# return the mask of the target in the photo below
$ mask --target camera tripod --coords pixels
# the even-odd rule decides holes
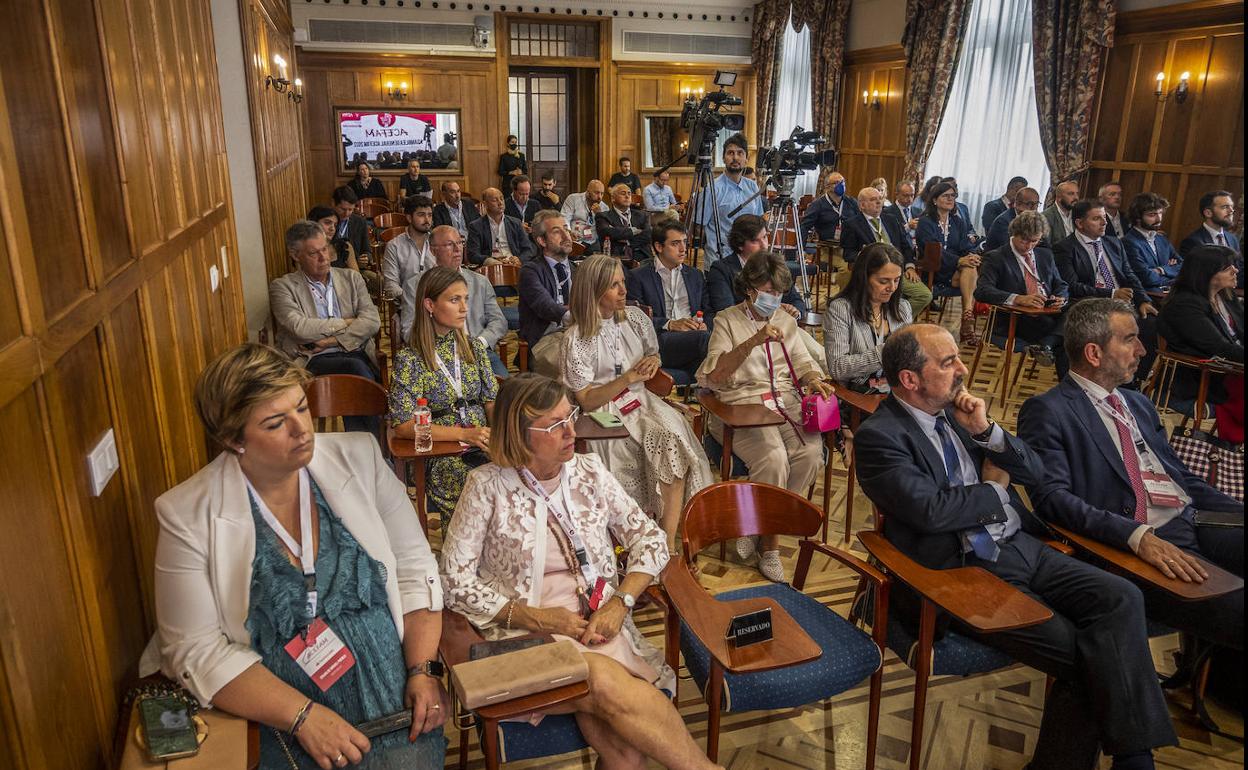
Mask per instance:
[[[689,264],[698,268],[697,256],[705,249],[707,228],[714,228],[717,253],[715,259],[722,257],[725,244],[726,233],[721,232],[713,174],[713,162],[714,136],[710,143],[703,142],[695,164],[691,190],[687,205],[682,215],[682,223],[688,233],[693,233],[693,225],[700,224],[701,230],[700,238],[695,241],[691,238],[689,250]],[[708,212],[704,218],[712,220],[699,222],[698,212]],[[704,194],[709,198],[706,202],[700,198]],[[708,263],[702,267],[710,267]]]
[[[783,254],[788,245],[787,240],[787,233],[792,232],[795,237],[794,247],[799,268],[799,290],[807,307],[807,313],[801,322],[807,325],[821,325],[823,315],[811,309],[811,283],[808,275],[798,210],[792,194],[796,177],[787,175],[772,176],[760,189],[760,193],[770,184],[776,191],[776,195],[769,200],[769,208],[766,215],[768,239],[772,249]]]

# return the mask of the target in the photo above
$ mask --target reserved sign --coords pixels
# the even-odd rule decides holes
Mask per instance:
[[[760,610],[733,617],[729,625],[726,638],[737,648],[744,647],[771,640],[773,636],[772,614],[770,607]]]

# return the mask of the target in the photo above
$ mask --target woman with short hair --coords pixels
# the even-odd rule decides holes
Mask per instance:
[[[380,180],[371,176],[371,166],[366,162],[359,162],[355,168],[355,175],[348,185],[361,201],[366,198],[375,198],[386,199],[387,197],[384,186]]]
[[[490,443],[491,463],[471,472],[442,547],[442,572],[448,607],[464,615],[487,639],[496,640],[538,631],[573,641],[589,666],[589,694],[527,718],[535,724],[546,714],[573,713],[587,742],[599,753],[601,767],[644,767],[647,758],[669,768],[715,768],[693,740],[676,709],[660,689],[674,693],[675,674],[632,622],[631,611],[637,598],[659,574],[669,559],[664,535],[609,472],[597,454],[575,454],[575,423],[580,410],[568,388],[539,374],[522,373],[506,380],[499,391]],[[614,543],[625,549],[626,574],[621,575]]]
[[[828,371],[832,379],[860,392],[872,390],[887,392],[887,385],[883,377],[881,358],[883,345],[892,333],[912,322],[911,304],[902,300],[899,288],[904,266],[900,252],[890,244],[875,243],[863,248],[851,266],[851,274],[845,290],[829,302],[823,317],[824,344]]]
[[[915,239],[920,259],[927,243],[938,243],[941,248],[941,263],[935,279],[935,288],[958,288],[962,301],[960,344],[976,344],[974,306],[974,291],[978,282],[978,273],[981,257],[975,254],[968,223],[956,211],[958,192],[951,182],[938,181],[931,187],[926,199],[924,213],[919,219]]]
[[[156,641],[163,672],[186,688],[202,703],[259,723],[261,767],[330,768],[358,764],[371,768],[442,768],[446,746],[441,729],[449,706],[437,660],[441,626],[442,591],[435,562],[404,489],[390,469],[372,435],[355,432],[315,435],[303,387],[311,376],[272,347],[247,343],[227,351],[206,367],[196,386],[195,403],[207,433],[225,449],[206,467],[155,501],[160,530],[155,559]],[[413,727],[367,739],[355,725],[411,709]],[[348,651],[337,670],[318,669],[300,657],[311,648]]]
[[[747,299],[717,314],[705,359],[697,373],[698,382],[728,404],[762,404],[785,417],[780,425],[734,430],[733,452],[748,466],[750,479],[783,487],[804,497],[823,461],[823,447],[820,434],[806,432],[800,423],[802,395],[815,392],[829,398],[833,388],[823,380],[822,370],[801,341],[796,321],[786,313],[778,311],[781,297],[792,283],[792,274],[779,254],[764,250],[751,256],[736,277],[737,288]],[[784,571],[779,556],[779,537],[761,537],[759,571],[771,581],[784,582]],[[750,537],[737,540],[738,555],[747,560],[755,551],[755,543]],[[706,426],[722,444],[722,423],[709,414]]]

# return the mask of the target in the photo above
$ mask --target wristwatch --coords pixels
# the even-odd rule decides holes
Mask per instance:
[[[408,678],[418,675],[425,675],[437,679],[441,679],[445,673],[445,666],[441,661],[435,660],[427,660],[422,663],[409,667],[407,672]]]
[[[988,428],[981,433],[970,436],[975,442],[982,443],[987,442],[990,438],[995,427],[996,427],[996,423],[990,419],[988,422]]]
[[[620,598],[626,608],[630,610],[634,608],[636,601],[632,595],[626,592],[618,591],[614,595]]]

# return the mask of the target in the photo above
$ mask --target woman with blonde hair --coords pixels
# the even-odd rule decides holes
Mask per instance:
[[[687,500],[712,481],[709,465],[689,422],[675,407],[647,390],[644,383],[660,369],[657,339],[652,322],[640,308],[626,306],[625,280],[620,260],[604,255],[594,255],[582,263],[573,277],[569,310],[573,321],[561,343],[562,380],[573,390],[579,406],[587,412],[604,411],[619,417],[629,431],[629,438],[589,443],[593,451],[602,456],[605,464],[642,509],[658,516],[671,548],[677,540],[681,509]]]
[[[437,657],[441,628],[442,590],[435,561],[402,485],[390,470],[373,436],[355,431],[315,436],[303,386],[311,376],[274,348],[247,343],[221,354],[200,376],[194,398],[207,435],[225,449],[206,467],[155,501],[160,530],[155,557],[156,637],[139,669],[147,675],[157,653],[164,673],[188,689],[202,703],[260,724],[260,766],[267,768],[347,767],[348,763],[374,768],[442,768],[446,748],[442,728],[449,706]],[[355,725],[410,709],[412,727],[368,739]],[[323,667],[307,661],[311,651],[332,653]]]
[[[465,454],[429,459],[427,491],[434,508],[440,512],[444,533],[470,468],[486,463],[490,437],[489,418],[498,387],[484,343],[478,338],[470,338],[466,331],[469,291],[461,272],[440,266],[427,270],[417,283],[414,317],[409,336],[410,345],[397,352],[389,394],[391,423],[398,438],[414,439],[414,413],[419,398],[425,398],[432,413],[433,441],[458,441],[471,447]]]
[[[670,699],[661,690],[674,693],[675,673],[664,663],[662,654],[641,635],[631,616],[636,599],[660,573],[670,557],[663,533],[628,495],[597,454],[575,454],[575,423],[580,411],[567,387],[540,375],[524,372],[503,382],[495,408],[495,426],[491,436],[491,463],[471,472],[442,549],[442,576],[448,607],[464,615],[490,641],[534,632],[549,633],[577,644],[589,667],[589,694],[527,718],[535,724],[547,714],[574,714],[582,733],[601,758],[598,767],[644,768],[648,758],[667,768],[690,769],[716,768],[693,740]],[[620,575],[614,543],[627,550],[627,574]]]

